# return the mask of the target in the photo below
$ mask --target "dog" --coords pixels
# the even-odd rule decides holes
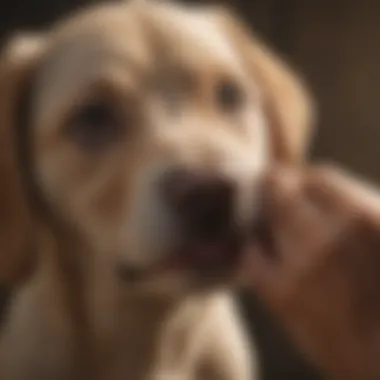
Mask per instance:
[[[232,295],[238,282],[243,242],[254,221],[259,197],[260,179],[272,162],[303,163],[311,132],[314,116],[312,100],[302,80],[258,39],[230,11],[214,6],[186,6],[164,2],[132,1],[97,5],[67,17],[41,34],[19,34],[9,41],[0,61],[0,124],[1,128],[0,169],[1,176],[0,281],[13,292],[2,326],[0,338],[0,378],[16,380],[33,379],[167,379],[226,380],[259,378],[259,368],[254,351],[254,343],[248,341]]]

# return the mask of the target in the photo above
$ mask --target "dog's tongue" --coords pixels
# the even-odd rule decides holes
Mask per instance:
[[[219,240],[201,241],[196,241],[191,244],[186,255],[186,259],[191,265],[200,269],[206,269],[212,267],[214,268],[221,267],[234,263],[238,257],[239,249],[231,241],[218,239]]]
[[[172,256],[167,259],[162,265],[166,268],[187,268],[197,270],[211,270],[224,268],[228,268],[236,264],[240,256],[240,247],[234,240],[227,238],[207,239],[192,239]]]

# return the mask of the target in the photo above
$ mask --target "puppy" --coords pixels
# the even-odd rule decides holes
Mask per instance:
[[[129,2],[97,6],[70,17],[54,26],[44,34],[17,36],[9,44],[1,60],[0,139],[1,210],[3,217],[0,232],[1,282],[14,290],[0,335],[0,378],[16,380],[33,379],[207,379],[246,380],[258,377],[258,370],[231,296],[232,285],[236,282],[244,237],[255,213],[261,176],[273,160],[297,164],[302,161],[309,137],[313,117],[310,99],[301,82],[286,65],[249,34],[237,19],[224,10],[208,7],[188,7],[160,2]]]

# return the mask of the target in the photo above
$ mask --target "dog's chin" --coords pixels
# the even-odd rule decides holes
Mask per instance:
[[[226,233],[214,238],[193,238],[185,239],[174,249],[169,251],[158,261],[150,265],[138,268],[123,263],[118,269],[118,275],[125,284],[141,289],[148,289],[158,292],[164,292],[179,293],[189,291],[209,291],[214,289],[233,286],[238,282],[243,256],[245,241],[240,233]]]

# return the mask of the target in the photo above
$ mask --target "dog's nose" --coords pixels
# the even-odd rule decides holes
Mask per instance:
[[[228,230],[233,222],[234,196],[235,194],[233,182],[222,176],[203,172],[177,169],[167,173],[163,182],[163,191],[166,201],[174,212],[180,224],[189,235],[205,239],[219,236]]]

